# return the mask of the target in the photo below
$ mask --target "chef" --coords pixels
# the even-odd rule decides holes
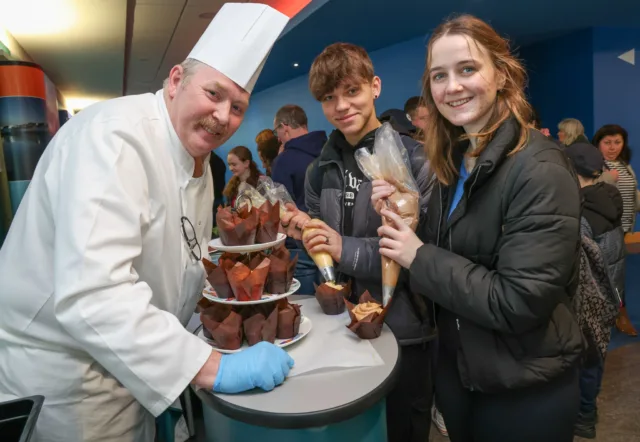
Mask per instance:
[[[205,276],[201,261],[211,235],[213,190],[208,154],[228,140],[240,126],[249,103],[249,96],[271,48],[290,18],[265,4],[224,4],[184,63],[173,67],[162,89],[155,94],[130,96],[99,103],[80,112],[62,127],[44,152],[0,253],[0,401],[37,394],[46,396],[38,421],[35,442],[149,442],[154,440],[154,419],[178,398],[190,384],[220,392],[232,393],[257,388],[268,390],[283,382],[294,362],[284,350],[265,342],[233,355],[221,355],[184,328],[203,289]]]

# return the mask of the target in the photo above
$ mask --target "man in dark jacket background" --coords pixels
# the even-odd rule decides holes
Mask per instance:
[[[327,139],[326,133],[322,131],[315,131],[309,132],[307,116],[303,109],[296,105],[291,104],[281,107],[277,112],[274,119],[274,133],[282,144],[282,152],[272,161],[272,180],[285,186],[300,211],[306,212],[304,183],[307,168],[319,155]],[[300,294],[314,294],[314,284],[320,284],[319,271],[303,247],[299,246],[295,240],[287,237],[286,246],[293,254],[298,254],[298,260],[295,271],[294,276],[301,283]]]
[[[381,225],[381,219],[371,204],[371,183],[359,169],[353,153],[360,148],[372,149],[376,133],[381,124],[376,115],[374,102],[381,92],[381,79],[374,75],[372,62],[364,49],[351,44],[337,43],[326,48],[315,60],[310,71],[310,90],[322,105],[324,116],[337,129],[332,132],[319,157],[310,165],[306,175],[305,190],[308,214],[301,213],[281,219],[288,234],[299,239],[301,230],[307,224],[317,230],[305,240],[305,247],[312,252],[328,252],[335,261],[338,281],[352,281],[352,302],[366,290],[378,301],[382,300],[382,269],[377,230]],[[431,372],[431,342],[435,336],[432,304],[424,297],[412,294],[401,275],[385,320],[401,345],[401,362],[397,384],[386,399],[388,438],[390,442],[425,442],[429,440],[431,403],[433,398],[433,386]],[[411,171],[421,193],[421,208],[426,208],[432,183],[422,145],[409,136],[399,135],[410,158]]]
[[[308,131],[308,122],[306,114],[302,108],[296,105],[291,104],[284,106],[278,110],[274,119],[274,132],[283,145],[283,150],[272,164],[272,177],[273,181],[283,184],[287,189],[299,209],[306,212],[304,189],[304,181],[307,168],[312,161],[318,157],[327,139],[326,133],[322,131]]]
[[[582,201],[581,234],[593,239],[601,249],[613,288],[621,299],[624,290],[625,268],[625,255],[624,232],[621,222],[623,207],[622,197],[615,186],[602,182],[596,182],[597,178],[603,173],[604,159],[599,149],[588,143],[575,143],[564,149],[578,176]],[[581,397],[580,412],[574,430],[576,436],[592,439],[596,437],[597,409],[597,397],[601,387],[604,365],[604,361],[592,347],[588,352],[589,356],[580,372],[580,383]],[[591,341],[589,346],[596,346]]]

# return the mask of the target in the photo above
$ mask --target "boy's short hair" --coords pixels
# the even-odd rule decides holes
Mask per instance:
[[[325,48],[320,55],[317,56],[311,67],[309,75],[309,88],[315,98],[320,102],[325,95],[330,93],[345,82],[350,80],[355,81],[359,84],[372,81],[374,77],[374,71],[373,64],[368,54],[364,48],[353,44],[345,43],[335,43]]]

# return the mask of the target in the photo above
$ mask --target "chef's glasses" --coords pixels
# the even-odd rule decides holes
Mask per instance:
[[[201,259],[201,248],[197,239],[193,225],[187,217],[183,216],[181,218],[181,228],[183,236],[189,249],[192,256],[198,261]]]

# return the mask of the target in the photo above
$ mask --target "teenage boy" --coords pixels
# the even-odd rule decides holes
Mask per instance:
[[[355,151],[360,148],[372,149],[376,132],[381,125],[377,118],[374,103],[381,91],[381,79],[375,75],[371,59],[363,48],[351,44],[337,43],[326,48],[314,61],[309,74],[310,89],[315,98],[321,103],[324,115],[335,128],[319,156],[308,168],[305,181],[305,192],[308,215],[301,212],[283,218],[282,222],[289,235],[300,238],[300,229],[306,225],[317,228],[316,233],[305,239],[305,248],[311,252],[328,252],[333,257],[340,282],[352,281],[352,298],[357,299],[366,289],[381,302],[381,259],[379,253],[377,229],[381,226],[381,219],[371,204],[371,184],[359,169],[354,156]],[[400,280],[385,320],[401,344],[401,365],[398,382],[387,398],[388,441],[423,442],[429,440],[430,420],[429,414],[433,395],[431,372],[431,341],[436,336],[433,324],[433,308],[426,298],[411,293],[407,283]],[[421,192],[421,208],[425,210],[432,183],[421,144],[406,135],[400,135],[409,155],[412,172]]]

